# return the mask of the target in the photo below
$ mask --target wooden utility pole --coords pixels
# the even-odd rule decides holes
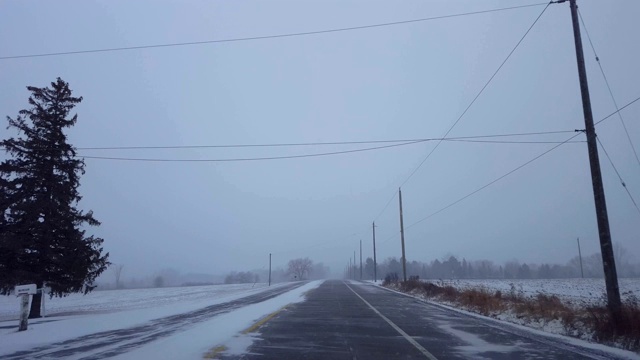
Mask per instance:
[[[376,251],[375,232],[375,223],[374,221],[372,225],[373,229],[373,252],[374,272],[374,282],[377,281],[377,270]]]
[[[356,252],[354,249],[353,262],[354,267],[353,272],[354,270],[353,274],[353,278],[355,281],[356,277],[356,270],[357,266],[356,259]]]
[[[360,280],[362,280],[363,271],[362,264],[362,240],[360,240]]]
[[[403,279],[405,282],[407,281],[406,270],[405,244],[404,239],[403,212],[402,205],[402,197],[401,190],[399,187],[399,198],[400,220],[401,235],[402,253],[402,259],[403,275]]]
[[[590,165],[597,220],[605,278],[608,304],[608,308],[615,322],[619,323],[621,319],[621,302],[616,268],[609,225],[608,217],[597,146],[596,135],[592,112],[583,51],[576,0],[569,0],[572,19],[574,38],[577,60],[585,123],[585,127]]]
[[[21,307],[20,316],[19,327],[18,331],[26,331],[28,327],[29,304],[29,299],[30,295],[26,294],[22,294],[24,295],[20,295],[21,299]]]
[[[584,278],[583,267],[582,259],[581,255],[581,251],[579,238],[578,236],[577,240],[579,255],[580,266],[581,272],[581,277]]]
[[[269,257],[269,287],[271,284],[271,263],[272,255],[270,252]]]

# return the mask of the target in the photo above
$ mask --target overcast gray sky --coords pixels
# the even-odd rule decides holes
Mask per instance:
[[[76,147],[253,144],[430,138],[442,136],[457,119],[543,9],[545,5],[507,11],[390,26],[306,36],[129,51],[0,60],[0,110],[11,117],[27,105],[26,85],[45,86],[60,75],[84,101],[76,109],[80,119],[69,135]],[[435,141],[387,149],[323,157],[252,162],[142,162],[86,159],[86,173],[82,179],[83,208],[92,209],[103,225],[94,232],[103,237],[113,263],[125,264],[129,274],[149,275],[167,266],[185,272],[219,273],[267,266],[270,251],[276,266],[283,266],[290,258],[307,256],[341,271],[362,238],[364,257],[372,256],[371,224],[403,182],[433,148]],[[0,56],[248,37],[368,25],[535,3],[531,0],[405,1],[157,1],[30,1],[0,0]],[[406,231],[407,259],[428,260],[450,254],[469,259],[563,263],[577,254],[575,238],[580,236],[584,254],[599,251],[586,143],[568,143],[515,173]],[[502,70],[449,135],[462,136],[584,129],[568,3],[551,5]],[[403,186],[405,227],[415,223],[556,145],[444,142]],[[617,101],[621,106],[640,96],[640,53],[638,45],[640,2],[580,0],[580,7]],[[81,155],[182,159],[211,159],[292,155],[368,147],[354,145],[294,148],[81,151]],[[601,161],[613,237],[636,257],[640,255],[640,217],[602,152]],[[634,196],[640,201],[640,170],[618,117],[611,118],[597,127],[598,134]],[[397,196],[376,220],[378,259],[400,255]],[[583,32],[595,120],[616,111]],[[640,149],[640,101],[622,112],[634,145]],[[564,141],[573,133],[548,136],[508,138],[512,140]]]

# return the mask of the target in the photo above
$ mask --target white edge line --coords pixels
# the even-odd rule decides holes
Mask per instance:
[[[368,306],[379,316],[383,319],[399,333],[408,341],[421,352],[430,360],[437,360],[437,358],[422,346],[393,322],[381,313],[374,307],[362,297],[357,293],[345,282],[344,283],[348,288]]]
[[[517,331],[526,332],[553,342],[559,341],[575,347],[602,352],[603,354],[586,353],[578,349],[569,349],[567,350],[583,356],[606,358],[613,356],[631,360],[640,360],[640,356],[631,351],[599,343],[593,343],[583,339],[561,334],[549,332],[524,325],[511,322],[483,315],[470,311],[437,302],[389,288],[371,283],[371,285],[376,286],[390,292],[409,297],[422,303],[461,314],[492,323],[486,325],[520,336]],[[557,344],[553,343],[551,345],[557,348],[563,348]]]

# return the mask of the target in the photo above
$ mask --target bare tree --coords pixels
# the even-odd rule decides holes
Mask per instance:
[[[121,265],[114,265],[115,284],[116,288],[121,288],[121,282],[120,284],[121,275],[124,265],[120,264]]]
[[[299,280],[304,279],[306,273],[308,275],[313,266],[313,262],[308,258],[301,258],[290,260],[288,264],[288,273],[295,276]]]

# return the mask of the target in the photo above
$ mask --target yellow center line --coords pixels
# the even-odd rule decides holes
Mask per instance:
[[[287,304],[281,308],[273,312],[262,318],[258,321],[246,329],[241,332],[242,336],[256,331],[263,325],[268,321],[274,317],[288,306]],[[216,359],[218,355],[227,350],[227,347],[223,345],[220,345],[215,347],[203,355],[203,359]]]
[[[266,316],[248,328],[243,331],[242,330],[242,334],[247,334],[253,332],[254,332],[260,327],[279,313],[287,307],[287,305],[286,305]]]

